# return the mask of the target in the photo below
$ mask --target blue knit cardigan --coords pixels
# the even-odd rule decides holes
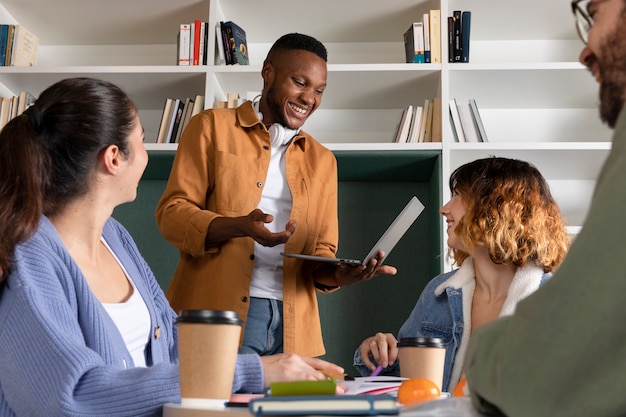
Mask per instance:
[[[161,416],[163,403],[180,401],[177,359],[175,314],[128,232],[115,219],[108,219],[102,235],[134,281],[149,310],[151,321],[151,337],[146,349],[147,368],[136,368],[119,331],[101,304],[91,292],[81,272],[67,251],[55,228],[46,217],[42,217],[36,234],[15,249],[14,266],[0,297],[0,416]],[[263,376],[260,358],[255,355],[239,355],[233,391],[259,392],[263,387]]]

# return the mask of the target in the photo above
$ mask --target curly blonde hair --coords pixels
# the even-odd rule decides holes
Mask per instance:
[[[450,177],[449,184],[450,190],[459,194],[467,206],[466,212],[453,231],[462,241],[469,252],[478,247],[486,247],[492,261],[498,264],[511,263],[519,268],[523,266],[531,260],[543,268],[545,272],[551,272],[557,269],[566,255],[570,242],[565,223],[559,208],[552,196],[546,180],[534,166],[526,162],[514,159],[495,157],[488,157],[465,164],[455,170]],[[468,252],[451,248],[450,253],[456,265],[460,265],[469,256]]]

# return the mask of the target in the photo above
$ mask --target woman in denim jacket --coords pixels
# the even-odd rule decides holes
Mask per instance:
[[[405,337],[438,337],[444,340],[446,351],[442,389],[451,393],[463,374],[463,361],[471,332],[482,324],[514,312],[517,303],[538,289],[561,263],[569,246],[569,238],[559,208],[551,195],[547,182],[536,168],[527,162],[506,158],[490,157],[468,163],[456,169],[450,177],[451,200],[439,210],[446,219],[450,254],[459,268],[433,278],[423,290],[412,312],[399,331],[398,339]],[[397,340],[392,333],[378,333],[363,341],[355,353],[354,364],[362,375],[369,375],[379,363],[383,368],[383,374],[399,375]]]

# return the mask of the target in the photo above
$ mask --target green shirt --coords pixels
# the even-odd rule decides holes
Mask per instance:
[[[626,259],[626,112],[622,110],[614,134],[612,148],[599,176],[587,219],[563,263],[551,280],[538,291],[519,304],[514,315],[488,324],[476,331],[471,340],[466,361],[466,371],[473,402],[480,412],[529,417],[594,417],[626,415],[626,300],[626,280],[624,263]]]

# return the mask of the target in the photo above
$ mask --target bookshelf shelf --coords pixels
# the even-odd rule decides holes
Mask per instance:
[[[437,188],[422,192],[428,194],[430,214],[427,249],[415,247],[414,254],[426,252],[441,271],[449,268],[444,259],[446,235],[436,209],[450,197],[446,179],[455,168],[470,160],[491,155],[514,157],[532,162],[546,175],[573,231],[583,223],[598,172],[610,149],[611,131],[598,120],[596,82],[578,61],[581,45],[575,30],[568,2],[537,0],[484,0],[469,3],[463,0],[366,0],[355,2],[284,0],[271,0],[271,4],[246,0],[139,0],[131,3],[126,0],[96,1],[0,0],[0,21],[23,24],[41,38],[39,66],[31,68],[0,67],[0,95],[16,94],[25,89],[36,95],[52,83],[69,76],[92,76],[112,81],[126,90],[138,106],[148,142],[156,140],[164,99],[205,94],[208,108],[231,92],[247,93],[261,91],[261,63],[274,40],[286,32],[308,33],[323,41],[329,50],[328,85],[322,105],[304,128],[334,152],[350,154],[342,160],[375,165],[380,155],[388,166],[409,156],[408,167],[428,166]],[[251,66],[175,66],[178,24],[196,19],[208,21],[211,29],[221,20],[233,20],[247,31]],[[404,107],[421,104],[434,97],[441,97],[443,142],[439,143],[399,144],[391,142]],[[441,9],[442,64],[405,64],[402,35],[409,25],[431,9]],[[489,139],[488,143],[456,143],[448,119],[448,105],[451,98],[463,101],[472,98],[477,102]],[[447,63],[447,17],[455,10],[472,10],[470,64]],[[393,190],[407,179],[398,177],[393,185],[369,179],[360,184],[355,196],[376,198],[378,190]],[[171,158],[177,145],[146,143],[152,158]],[[214,46],[215,32],[209,31],[209,44]],[[420,177],[416,190],[424,186]]]

